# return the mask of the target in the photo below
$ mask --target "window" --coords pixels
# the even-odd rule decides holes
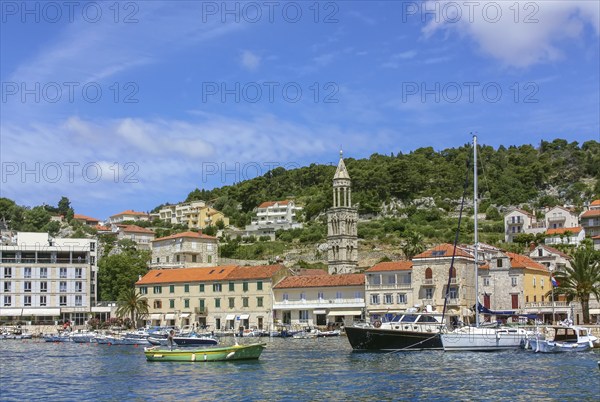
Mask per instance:
[[[230,297],[229,299],[228,297],[228,302],[229,308],[235,308],[235,299],[234,297]]]
[[[214,284],[213,285],[213,292],[221,292],[222,290],[222,285],[220,283],[216,283]]]
[[[93,265],[95,265],[95,261],[96,257],[94,256],[90,256],[90,263]]]
[[[61,279],[67,278],[67,268],[62,267],[60,268],[60,272],[59,274]]]
[[[75,278],[77,279],[81,279],[83,276],[83,269],[81,268],[75,268]]]
[[[396,283],[396,279],[395,275],[388,275],[387,277],[388,281],[387,283],[391,285],[395,284]]]
[[[189,293],[190,289],[189,284],[185,284],[184,287],[184,291],[185,293]]]
[[[483,281],[484,286],[490,286],[490,279],[489,277],[485,277],[484,276]]]
[[[153,293],[156,294],[161,294],[162,292],[162,286],[154,286],[153,289]]]
[[[25,282],[24,283],[24,292],[31,292],[32,290],[32,283],[31,281],[27,281]]]
[[[76,283],[75,281],[75,291],[78,292],[82,292],[83,290],[83,283],[81,281],[77,281]]]
[[[431,288],[427,288],[425,293],[425,298],[429,300],[433,299],[433,289]]]
[[[32,268],[30,267],[25,267],[24,270],[24,278],[31,278],[32,274]]]
[[[248,282],[243,282],[243,291],[246,292],[248,291],[249,287]]]
[[[155,300],[153,304],[154,308],[157,309],[161,309],[162,307],[162,301],[160,300]]]
[[[12,282],[4,282],[4,292],[7,292],[5,293],[11,292],[11,286]]]
[[[65,281],[61,281],[59,284],[59,291],[62,292],[67,292],[67,282]]]
[[[375,285],[380,285],[381,283],[381,279],[380,275],[373,275],[372,278],[372,284]]]
[[[533,301],[536,302],[537,302],[537,297],[535,294],[533,297]]]
[[[384,295],[383,301],[384,299],[384,304],[392,304],[393,302],[393,294],[387,293]]]
[[[169,307],[170,309],[174,309],[175,307],[175,300],[173,299],[169,299]]]
[[[76,295],[75,298],[75,306],[81,306],[83,305],[82,300],[82,296],[80,295]]]
[[[194,254],[191,256],[191,260],[193,260],[190,262],[195,262],[193,263],[197,262],[197,256],[198,255]]]
[[[169,285],[169,293],[175,293],[175,285]]]
[[[188,308],[190,307],[189,303],[189,299],[184,299],[184,308]]]
[[[156,263],[160,263],[160,257],[157,257],[156,259]]]
[[[511,277],[511,286],[515,287],[516,285],[517,287],[517,277]]]
[[[324,299],[324,293],[322,292],[318,292],[318,300],[321,301]]]
[[[233,282],[229,282],[229,291],[231,292],[235,291],[235,284]]]
[[[449,290],[449,297],[452,299],[457,299],[458,297],[458,289],[454,287],[451,287]]]
[[[220,298],[216,298],[215,301],[215,306],[216,308],[220,308],[221,306],[221,300]]]
[[[431,268],[427,268],[425,272],[425,279],[432,279],[432,270]]]
[[[342,292],[338,291],[336,293],[336,298],[337,300],[341,300],[342,298]]]
[[[536,287],[536,278],[534,277],[533,276],[532,281],[533,287]]]
[[[40,282],[40,292],[47,292],[47,282]]]
[[[44,267],[43,267],[41,268],[40,269],[40,278],[45,279],[48,277],[48,269]]]
[[[44,294],[43,296],[40,296],[40,306],[43,307],[47,305],[47,298]]]
[[[263,307],[263,297],[257,297],[257,307]]]
[[[62,306],[66,306],[67,304],[67,297],[63,295],[64,296],[59,296],[59,305]]]
[[[24,295],[24,306],[31,306],[31,297],[30,295],[26,295],[25,297]]]
[[[176,262],[180,262],[180,255],[178,255],[180,254],[176,255]]]
[[[257,290],[261,291],[262,289],[263,291],[263,282],[261,281],[257,281],[256,286],[257,284]]]
[[[543,277],[540,281],[540,285],[543,290],[544,287],[544,281]]]
[[[358,301],[362,299],[362,292],[358,291],[357,290],[354,294],[354,298]]]
[[[212,255],[207,255],[207,263],[212,263]]]
[[[148,292],[147,286],[143,286],[139,288],[140,290],[140,294],[142,295],[146,295]]]
[[[242,299],[242,303],[243,307],[249,307],[249,297],[243,297]]]
[[[203,284],[199,284],[199,292],[205,292],[205,285]]]
[[[371,304],[376,305],[380,304],[380,295],[378,294],[372,294],[371,297]]]
[[[308,310],[299,310],[299,321],[303,323],[306,323],[308,320]]]
[[[205,309],[205,299],[199,299],[199,306],[201,311],[204,311]]]
[[[301,292],[300,295],[300,300],[302,301],[306,301],[306,294],[303,292]]]
[[[497,258],[497,267],[499,268],[503,267],[503,262],[501,258]]]
[[[12,296],[9,295],[5,295],[4,298],[4,306],[8,307],[12,305]]]
[[[4,270],[4,278],[12,278],[12,268],[10,267],[5,267]]]
[[[284,293],[283,296],[283,301],[287,302],[289,299],[289,295],[286,293]]]
[[[96,247],[96,243],[94,242],[90,242],[90,251],[95,251]]]
[[[542,257],[543,255],[543,249],[539,248],[541,249],[538,249],[538,257]]]
[[[397,303],[400,304],[405,304],[407,303],[407,299],[406,294],[402,293],[399,293],[397,296]]]

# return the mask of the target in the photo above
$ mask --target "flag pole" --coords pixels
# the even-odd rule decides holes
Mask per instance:
[[[554,283],[553,278],[554,280],[553,274],[551,271],[551,277],[552,301],[552,325],[555,325],[556,322],[555,317],[555,308],[554,289]]]

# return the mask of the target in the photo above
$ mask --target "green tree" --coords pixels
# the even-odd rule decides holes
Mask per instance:
[[[127,316],[131,319],[131,324],[136,325],[136,319],[140,316],[144,316],[148,314],[148,308],[149,308],[147,299],[140,294],[136,292],[135,287],[125,289],[118,297],[116,315],[121,318]]]
[[[21,230],[26,231],[31,231],[33,232],[40,231],[50,222],[51,218],[50,214],[43,206],[37,206],[33,208],[25,211],[23,227],[22,226]]]
[[[423,241],[423,236],[419,233],[413,232],[406,235],[405,239],[401,245],[401,249],[405,255],[406,259],[410,260],[416,255],[424,251],[425,249],[425,245]]]
[[[145,250],[125,249],[122,253],[102,257],[99,262],[98,283],[100,299],[106,301],[117,300],[122,293],[129,289],[133,288],[136,281],[148,272],[147,263],[150,259],[150,252]]]
[[[567,265],[563,271],[557,271],[554,276],[560,285],[554,291],[554,295],[565,295],[568,301],[577,300],[581,303],[584,323],[588,325],[590,321],[589,312],[589,305],[590,295],[594,295],[600,301],[600,263],[596,254],[592,247],[588,246],[581,246],[574,251],[570,266]]]

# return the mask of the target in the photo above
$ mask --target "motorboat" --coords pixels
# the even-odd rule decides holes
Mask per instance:
[[[570,325],[568,326],[556,326],[550,327],[550,332],[546,335],[538,333],[534,336],[528,339],[529,347],[535,352],[547,353],[570,352],[587,351],[593,348],[593,343],[597,342],[598,338],[590,333],[589,329],[583,327]]]
[[[236,344],[231,346],[219,347],[190,348],[176,349],[171,350],[160,346],[145,348],[144,351],[147,361],[172,361],[195,362],[230,361],[245,360],[255,360],[259,358],[266,345],[265,343],[258,343],[254,344],[242,345]]]

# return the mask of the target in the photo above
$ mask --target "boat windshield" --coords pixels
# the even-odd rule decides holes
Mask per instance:
[[[402,315],[397,315],[393,317],[389,322],[400,322],[400,321],[402,317]]]
[[[401,320],[403,322],[415,322],[417,320],[418,316],[419,315],[404,315]]]

